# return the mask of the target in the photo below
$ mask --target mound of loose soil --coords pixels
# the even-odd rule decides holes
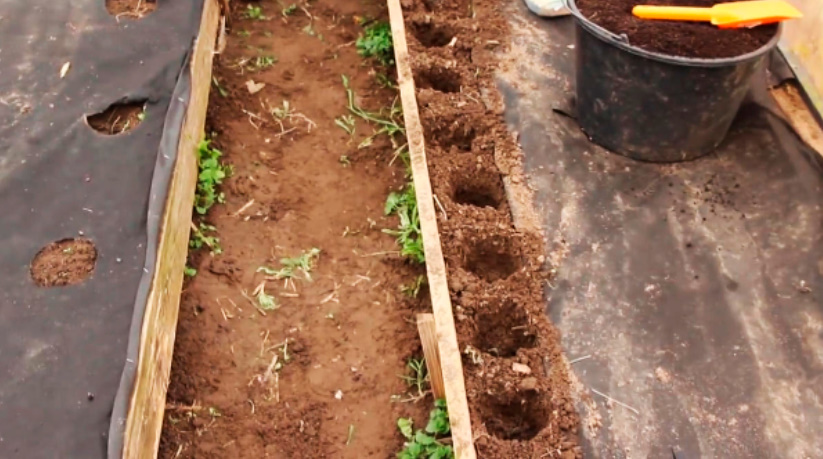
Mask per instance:
[[[568,375],[562,357],[558,334],[546,316],[543,287],[550,276],[544,265],[542,237],[515,226],[508,201],[520,201],[510,186],[508,200],[505,183],[522,183],[520,151],[502,117],[502,102],[493,77],[499,65],[496,50],[506,39],[508,29],[503,0],[408,0],[403,3],[421,118],[424,130],[433,190],[442,206],[439,222],[463,365],[476,449],[479,458],[494,458],[583,457],[577,439],[578,420],[569,391]]]
[[[715,0],[618,0],[577,0],[576,4],[583,15],[593,22],[618,35],[624,34],[632,45],[650,51],[681,57],[704,58],[717,58],[734,57],[751,52],[765,45],[777,32],[777,25],[772,25],[739,29],[720,29],[708,23],[690,22],[645,20],[634,17],[631,10],[637,4],[710,7],[719,1]]]

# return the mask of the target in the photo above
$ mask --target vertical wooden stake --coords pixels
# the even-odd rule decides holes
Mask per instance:
[[[429,375],[432,392],[436,400],[445,398],[445,386],[442,372],[437,340],[435,319],[433,314],[427,313],[417,315],[417,325]]]

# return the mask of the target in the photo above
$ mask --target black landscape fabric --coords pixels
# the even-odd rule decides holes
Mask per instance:
[[[592,144],[575,121],[573,108],[575,43],[572,18],[541,20],[529,14],[519,1],[510,10],[513,39],[511,49],[505,52],[499,83],[505,94],[507,122],[519,135],[530,183],[535,187],[537,208],[549,241],[547,259],[557,261],[558,276],[547,286],[547,310],[562,333],[563,346],[584,396],[578,406],[582,419],[581,433],[586,457],[619,458],[632,457],[671,458],[673,450],[680,457],[820,457],[823,450],[820,422],[823,417],[823,262],[823,171],[820,155],[804,144],[783,120],[767,86],[793,77],[777,53],[768,69],[760,72],[724,143],[712,154],[688,163],[654,164],[630,160]]]
[[[0,458],[99,458],[120,456],[126,408],[133,383],[137,344],[158,238],[158,230],[189,92],[186,62],[199,26],[203,0],[160,1],[157,10],[140,20],[109,15],[102,0],[73,0],[69,2],[0,0],[0,209],[0,369]],[[54,241],[81,236],[93,240],[99,256],[91,278],[75,286],[45,288],[36,286],[30,276],[30,262],[40,249]],[[99,112],[120,101],[146,101],[146,119],[136,128],[122,135],[106,136],[93,131],[85,122],[85,115]]]

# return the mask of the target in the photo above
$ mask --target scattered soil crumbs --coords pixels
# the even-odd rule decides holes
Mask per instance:
[[[119,18],[128,18],[139,19],[152,12],[157,8],[157,0],[106,0],[106,7],[109,13]]]
[[[97,257],[97,252],[93,243],[87,239],[64,239],[50,244],[43,248],[34,258],[31,264],[31,277],[38,286],[45,287],[51,287],[73,285],[81,283],[90,277],[94,269]]]
[[[116,104],[112,105],[103,112],[87,116],[87,122],[90,127],[101,134],[108,135],[117,135],[131,130],[137,127],[143,120],[145,116],[145,102],[134,102],[136,103]]]
[[[404,440],[397,428],[397,418],[412,417],[421,429],[434,402],[430,395],[413,402],[414,394],[403,380],[408,359],[422,356],[414,318],[416,312],[431,310],[425,289],[412,299],[400,287],[414,283],[424,269],[400,258],[395,238],[381,230],[398,227],[397,217],[383,217],[387,195],[407,181],[401,160],[393,161],[395,148],[384,135],[377,136],[369,147],[358,147],[375,129],[360,118],[350,116],[342,75],[348,76],[357,104],[375,113],[392,105],[397,91],[380,86],[377,72],[394,73],[360,57],[355,46],[363,19],[385,16],[378,1],[365,8],[360,0],[318,0],[289,7],[270,0],[257,2],[230,2],[233,11],[227,46],[216,58],[207,125],[213,146],[224,153],[220,159],[234,169],[221,186],[226,201],[213,207],[202,223],[216,228],[205,236],[220,238],[208,241],[188,262],[198,273],[186,284],[182,300],[160,454],[160,458],[388,458],[402,449]],[[310,252],[320,249],[308,272],[280,280],[258,268],[282,269],[282,260]],[[207,246],[220,247],[210,255]]]
[[[631,45],[651,51],[681,57],[704,58],[721,58],[738,56],[754,51],[767,43],[777,32],[777,24],[751,28],[731,29],[721,29],[708,23],[698,22],[664,21],[645,20],[634,17],[631,12],[632,8],[638,4],[638,0],[576,0],[577,5],[582,14],[593,22],[618,35],[625,34]],[[655,5],[709,7],[719,2],[715,0],[647,0],[644,4]]]
[[[543,254],[543,237],[515,229],[503,186],[504,179],[519,183],[520,151],[504,123],[501,100],[493,78],[499,64],[496,54],[508,34],[508,22],[500,13],[505,7],[503,0],[403,0],[421,117],[426,137],[428,162],[431,170],[433,190],[446,211],[438,215],[446,259],[460,347],[464,355],[464,370],[476,446],[479,458],[582,458],[578,440],[579,420],[570,394],[567,370],[562,357],[558,333],[545,315],[544,286],[549,277]]]

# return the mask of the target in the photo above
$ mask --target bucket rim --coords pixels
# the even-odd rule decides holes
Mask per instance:
[[[599,39],[615,46],[630,53],[653,60],[676,65],[696,67],[722,67],[738,64],[757,59],[769,52],[776,47],[780,39],[783,28],[782,23],[778,23],[778,29],[772,38],[765,44],[759,48],[748,53],[732,57],[722,58],[697,58],[683,57],[645,50],[630,44],[623,38],[584,17],[577,7],[575,0],[563,0],[577,23],[583,28]]]

